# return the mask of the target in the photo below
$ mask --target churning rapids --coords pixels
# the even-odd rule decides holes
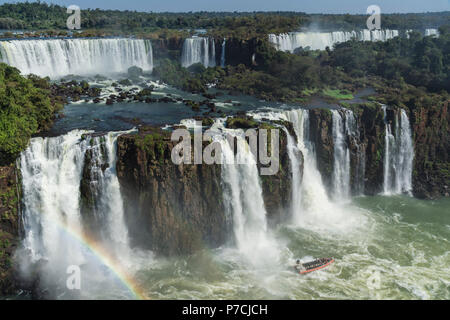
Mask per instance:
[[[308,136],[309,110],[299,110],[253,113],[254,117],[288,120],[292,123],[297,138],[289,136],[288,142],[289,156],[293,167],[301,161],[294,150],[301,150],[304,156],[304,176],[301,180],[297,169],[292,171],[293,189],[292,219],[274,228],[268,225],[258,172],[253,155],[243,142],[236,157],[221,135],[225,130],[244,142],[241,131],[224,129],[221,120],[216,121],[217,139],[222,145],[224,163],[221,180],[226,187],[223,196],[227,213],[232,219],[232,243],[214,250],[206,249],[193,255],[169,258],[155,257],[151,252],[134,249],[130,246],[119,182],[115,170],[117,136],[124,132],[112,132],[104,136],[85,138],[91,133],[77,130],[52,138],[34,138],[20,159],[24,194],[23,223],[25,231],[23,247],[18,253],[25,276],[37,271],[41,274],[40,286],[55,297],[65,299],[145,298],[154,299],[334,299],[339,298],[386,299],[450,299],[450,255],[449,251],[450,223],[446,211],[450,200],[421,201],[395,191],[408,189],[409,177],[403,177],[398,188],[390,188],[390,195],[352,198],[348,180],[350,165],[344,136],[359,134],[352,129],[354,118],[350,111],[333,111],[333,136],[335,147],[333,182],[330,191],[324,184],[316,163],[315,148]],[[325,270],[303,276],[293,273],[292,265],[297,257],[305,261],[322,256],[333,256],[337,262]],[[80,183],[86,174],[90,177],[94,206],[94,218],[87,220],[80,205]],[[74,293],[66,289],[67,265],[81,265],[81,290]],[[410,131],[403,128],[407,123],[403,112],[390,146],[408,142]],[[411,175],[408,159],[392,167],[390,161],[398,161],[399,155],[387,159],[388,172],[400,170],[407,176]],[[246,164],[228,164],[239,155]],[[92,164],[88,173],[83,171],[86,161]]]

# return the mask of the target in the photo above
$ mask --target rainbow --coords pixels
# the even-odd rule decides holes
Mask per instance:
[[[77,230],[60,221],[56,221],[56,223],[63,231],[81,244],[97,257],[102,263],[104,265],[109,268],[133,295],[137,300],[149,300],[149,297],[145,294],[143,289],[140,285],[129,273],[117,259],[116,259],[97,241],[92,237],[85,233]]]

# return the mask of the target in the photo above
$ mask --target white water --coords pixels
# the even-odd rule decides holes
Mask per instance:
[[[226,50],[225,52],[226,48],[226,39],[224,39],[222,45],[221,56],[220,63],[222,68],[224,68],[226,64],[226,56],[225,58]]]
[[[390,30],[386,29],[384,30],[375,30],[371,31],[367,30],[355,31],[347,32],[343,31],[327,32],[294,32],[286,34],[281,34],[277,35],[273,34],[269,34],[269,41],[274,44],[278,50],[291,52],[300,47],[304,48],[308,47],[312,50],[325,50],[328,46],[331,50],[334,44],[350,41],[351,39],[355,39],[359,41],[385,41],[400,35],[397,30]]]
[[[202,63],[206,67],[216,67],[215,46],[214,40],[206,37],[193,37],[185,39],[182,50],[182,54],[181,63],[183,67],[188,67],[193,64],[198,63]]]
[[[24,74],[32,73],[41,76],[48,76],[52,78],[58,78],[69,74],[82,75],[108,74],[124,72],[131,66],[137,66],[146,71],[151,71],[153,67],[152,47],[150,40],[130,39],[63,39],[41,40],[22,40],[0,41],[0,62],[4,62],[19,69]]]
[[[392,132],[392,125],[386,121],[384,163],[384,179],[383,188],[384,194],[392,194],[411,193],[412,189],[412,172],[414,155],[414,151],[410,126],[409,120],[404,110],[400,110],[400,118],[396,115],[394,124],[395,128],[395,132]],[[384,113],[386,119],[386,106],[383,106]]]
[[[361,138],[357,122],[355,117],[352,111],[344,108],[345,118],[346,133],[348,138],[356,147],[356,168],[354,168],[354,172],[355,172],[353,184],[354,184],[354,192],[356,195],[360,195],[364,194],[365,178],[365,163],[366,159],[365,152],[366,152],[365,145],[360,142]]]
[[[74,265],[82,268],[82,286],[84,297],[94,294],[91,290],[101,290],[103,280],[109,277],[98,258],[84,243],[91,241],[79,239],[93,239],[110,255],[123,263],[132,264],[130,258],[131,250],[129,246],[127,229],[124,220],[123,204],[118,181],[115,170],[116,154],[116,139],[119,133],[110,133],[106,136],[82,139],[83,131],[75,130],[63,136],[52,138],[33,138],[29,147],[22,153],[20,158],[23,186],[23,197],[24,249],[21,254],[23,272],[26,277],[36,264],[40,265],[41,278],[47,286],[57,288],[56,292],[72,296],[66,292],[65,283],[67,267]],[[101,229],[92,234],[84,225],[83,221],[86,217],[80,207],[80,186],[85,158],[88,152],[92,153],[90,177],[90,187],[95,193],[95,207],[94,218],[100,222]],[[110,279],[108,284],[113,285],[114,281]],[[105,163],[109,166],[101,168]]]
[[[294,225],[315,230],[325,230],[330,233],[344,231],[360,227],[366,223],[365,218],[356,210],[349,208],[345,205],[335,201],[332,201],[329,197],[320,172],[318,169],[314,142],[310,140],[309,110],[303,109],[296,109],[282,112],[276,111],[270,112],[250,113],[256,119],[284,120],[292,123],[297,139],[297,143],[296,148],[303,154],[303,176],[301,178],[294,177],[295,172],[293,170],[293,211],[292,216]],[[289,152],[291,166],[298,161],[297,157],[293,157],[295,153]],[[300,186],[294,186],[297,182]]]
[[[294,217],[302,211],[302,203],[301,199],[302,189],[302,184],[303,178],[300,169],[303,163],[303,161],[298,145],[288,131],[285,128],[285,132],[287,137],[287,144],[288,154],[290,161],[291,168],[292,174],[292,197],[291,212],[291,216]]]
[[[334,160],[333,165],[332,188],[332,197],[336,200],[347,200],[350,196],[350,152],[346,140],[346,135],[343,118],[339,111],[335,110],[331,110],[332,114],[332,130],[334,146]]]
[[[228,216],[232,219],[234,236],[236,246],[240,254],[249,262],[253,264],[270,264],[278,259],[278,252],[275,241],[271,236],[267,223],[267,214],[262,194],[262,189],[255,157],[251,151],[245,139],[244,133],[239,130],[224,130],[227,136],[236,138],[237,151],[235,155],[227,138],[221,137],[217,140],[221,145],[223,163],[222,168],[222,183],[224,187],[223,199]]]

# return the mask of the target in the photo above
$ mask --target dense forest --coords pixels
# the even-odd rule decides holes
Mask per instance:
[[[27,145],[32,135],[50,128],[56,113],[62,108],[62,104],[57,100],[50,97],[50,87],[48,79],[44,79],[31,75],[27,78],[23,77],[17,69],[0,63],[0,165],[4,165],[13,162],[18,155]]]
[[[310,28],[326,30],[348,30],[365,28],[367,15],[332,14],[308,14],[300,12],[198,12],[176,13],[162,13],[127,11],[88,9],[81,12],[83,29],[101,29],[119,32],[126,32],[153,31],[163,29],[179,30],[184,29],[215,29],[231,35],[242,34],[253,35],[293,31],[303,28]],[[38,1],[34,2],[7,4],[0,5],[0,29],[52,30],[61,30],[66,29],[66,20],[68,16],[65,7]],[[439,26],[448,22],[450,12],[443,12],[439,13],[409,14],[383,14],[383,28],[398,29],[421,29]]]

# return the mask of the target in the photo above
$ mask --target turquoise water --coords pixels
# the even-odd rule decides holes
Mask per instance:
[[[136,276],[148,297],[155,299],[450,299],[450,200],[426,201],[400,196],[386,197],[359,197],[350,204],[340,205],[335,212],[349,222],[334,230],[331,226],[314,226],[310,224],[295,226],[287,224],[278,227],[274,232],[280,258],[270,263],[254,261],[249,261],[230,246],[212,251],[208,250],[188,257],[164,260],[155,260],[149,267],[142,270]],[[328,268],[305,275],[297,275],[292,267],[297,257],[305,262],[321,256],[335,258],[336,262]]]

